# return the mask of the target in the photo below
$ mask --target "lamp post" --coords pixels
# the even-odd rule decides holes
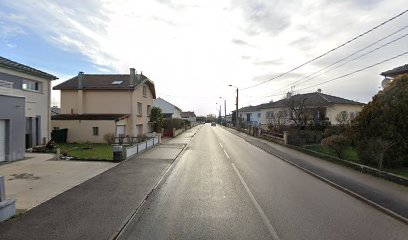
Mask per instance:
[[[235,87],[236,89],[236,127],[238,130],[238,123],[239,125],[238,120],[238,101],[239,91],[238,87],[234,86],[230,84],[229,86],[231,87]]]

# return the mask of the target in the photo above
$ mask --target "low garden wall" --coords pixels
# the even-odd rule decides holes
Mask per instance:
[[[128,147],[125,148],[126,159],[128,159],[133,156],[145,151],[146,150],[158,144],[160,144],[161,140],[161,137],[159,136],[155,136],[143,142],[136,144],[132,146]]]

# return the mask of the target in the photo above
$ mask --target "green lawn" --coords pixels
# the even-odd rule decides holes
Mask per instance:
[[[61,154],[66,153],[70,156],[77,158],[83,159],[96,160],[113,160],[113,156],[112,147],[111,145],[103,144],[98,144],[94,143],[88,144],[74,144],[58,143],[56,148],[60,148],[61,152]],[[90,147],[90,150],[85,148]]]
[[[337,157],[337,155],[331,150],[326,147],[325,147],[318,144],[314,145],[311,145],[305,146],[306,149],[321,153],[335,157]],[[357,153],[354,148],[350,147],[348,147],[345,152],[345,158],[343,159],[355,162],[359,162],[358,154]]]

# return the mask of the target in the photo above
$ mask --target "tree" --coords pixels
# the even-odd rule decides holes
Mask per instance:
[[[335,118],[339,123],[341,126],[345,126],[345,125],[349,124],[350,120],[349,115],[347,111],[342,111],[338,113]]]
[[[161,109],[157,107],[153,107],[151,110],[151,113],[150,120],[153,124],[153,131],[156,132],[161,132],[161,130],[163,126],[163,116],[162,111]]]
[[[373,97],[372,101],[367,104],[352,123],[351,130],[351,134],[358,147],[360,142],[376,139],[380,139],[380,143],[384,143],[382,148],[384,151],[384,163],[389,164],[389,167],[404,166],[408,166],[408,140],[407,142],[408,131],[408,73],[396,78],[385,88]],[[369,147],[374,149],[374,144]]]
[[[301,129],[302,130],[304,130],[306,126],[309,119],[306,111],[307,107],[307,98],[299,99],[295,99],[295,97],[290,97],[290,98],[286,100],[285,104],[289,110],[289,119],[293,121],[295,125]]]

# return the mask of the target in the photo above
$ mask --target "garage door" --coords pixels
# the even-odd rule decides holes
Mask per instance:
[[[0,120],[0,162],[5,161],[5,143],[6,145],[5,138],[5,133],[6,135],[5,126],[5,120]]]

